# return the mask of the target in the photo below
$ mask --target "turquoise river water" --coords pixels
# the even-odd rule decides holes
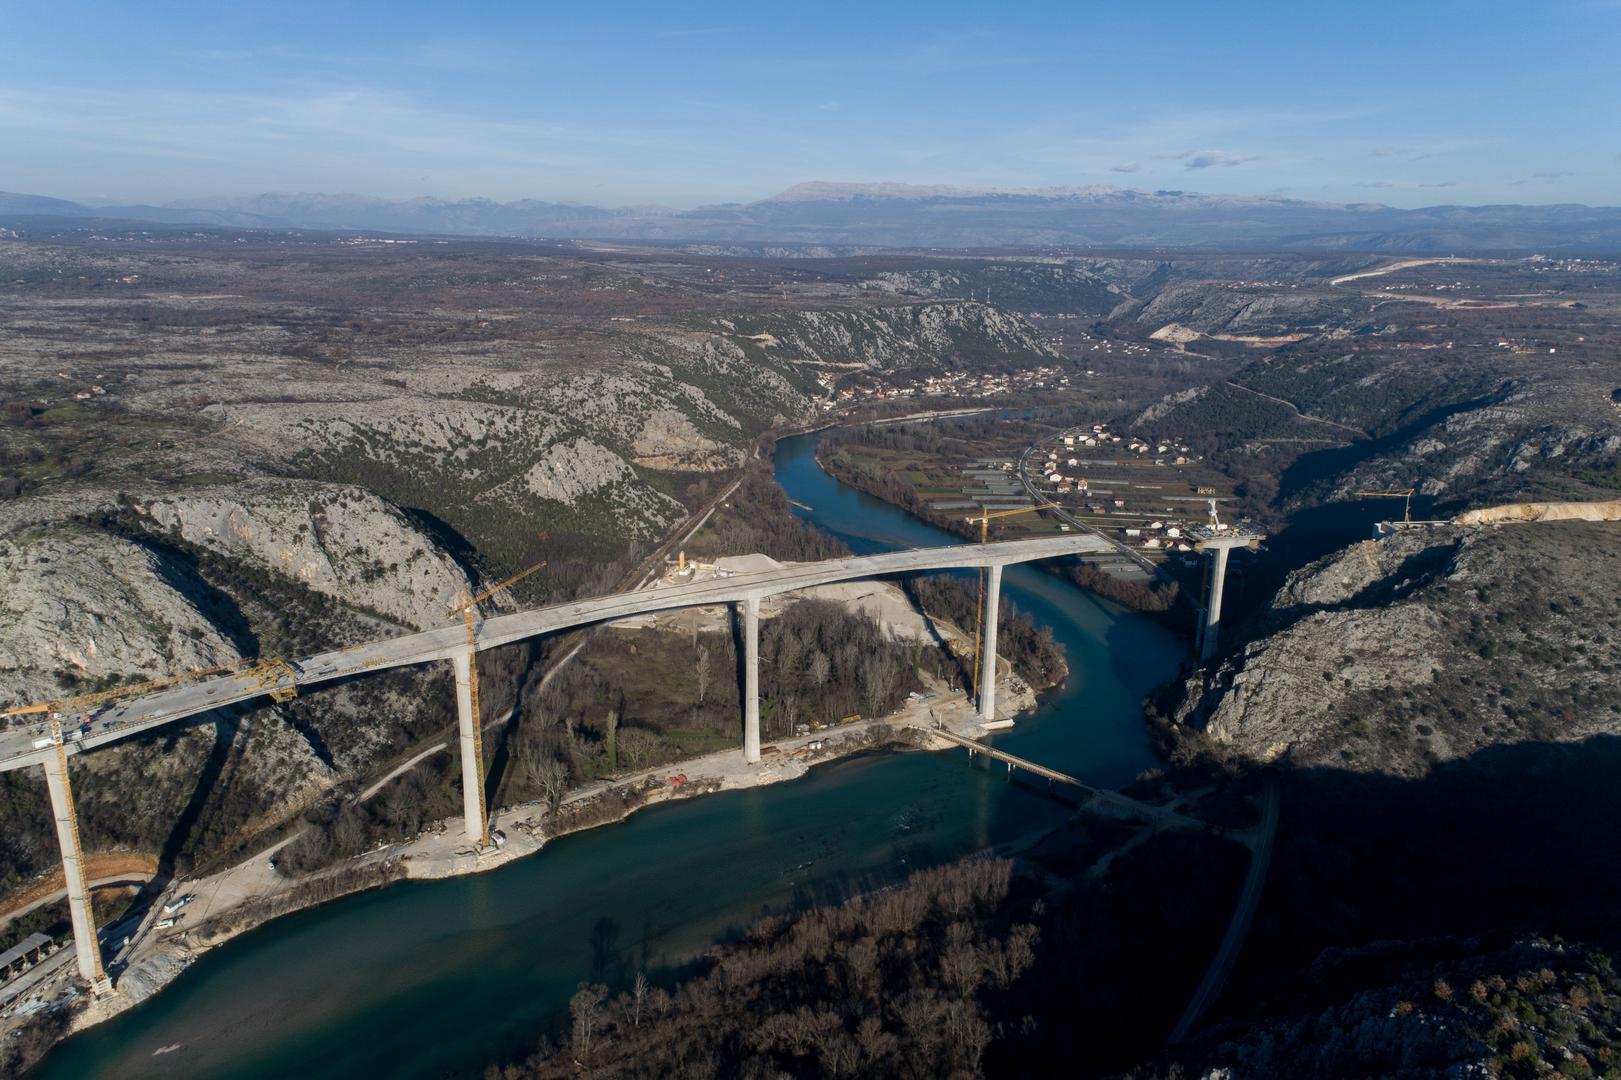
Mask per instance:
[[[394,1077],[479,1076],[487,1062],[523,1054],[583,979],[623,987],[638,969],[663,976],[760,916],[895,880],[916,868],[1035,837],[1063,819],[1066,808],[954,753],[870,755],[819,767],[798,781],[653,807],[620,824],[561,838],[534,856],[488,874],[443,881],[399,884],[280,919],[208,953],[154,999],[63,1044],[36,1071],[47,1078],[217,1077],[321,1080],[367,1074]],[[1155,624],[1033,568],[1016,567],[1006,573],[1003,595],[1051,629],[1067,651],[1071,675],[997,744],[1099,784],[1120,785],[1154,761],[1139,714],[1143,694],[1174,673],[1183,644]],[[819,469],[813,434],[782,441],[777,452],[777,478],[792,498],[814,509],[797,512],[845,541],[856,553],[961,542],[903,512],[841,485]]]

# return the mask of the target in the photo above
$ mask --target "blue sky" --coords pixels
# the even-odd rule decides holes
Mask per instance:
[[[87,199],[159,201],[276,191],[562,199],[602,204],[749,201],[807,179],[1017,187],[1105,184],[1415,206],[1449,202],[1621,202],[1621,0],[1526,0],[1522,4],[1401,2],[956,4],[835,3],[706,5],[607,3],[87,3],[4,0],[0,4],[0,189]]]

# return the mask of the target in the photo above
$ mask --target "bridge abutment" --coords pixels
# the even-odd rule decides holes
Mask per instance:
[[[759,709],[759,634],[760,600],[759,596],[748,596],[742,602],[745,663],[744,710],[744,734],[743,743],[745,762],[756,765],[761,759]]]
[[[482,744],[479,724],[473,708],[471,659],[466,653],[458,653],[452,657],[458,720],[459,742],[464,810],[464,831],[469,840],[480,847],[487,842],[482,777]]]
[[[97,995],[109,992],[112,988],[102,966],[93,912],[86,880],[65,755],[58,753],[46,757],[44,764],[47,786],[58,838],[79,972]]]
[[[1003,569],[1002,564],[992,564],[987,569],[986,595],[983,615],[984,623],[982,634],[982,655],[980,665],[979,710],[981,718],[992,721],[995,717],[995,691],[997,676],[997,637],[1000,588]]]

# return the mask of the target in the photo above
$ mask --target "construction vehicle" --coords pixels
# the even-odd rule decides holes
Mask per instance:
[[[979,585],[974,628],[973,678],[969,694],[977,694],[980,688],[983,621],[986,589],[986,569],[982,567],[979,572]],[[980,544],[988,543],[988,525],[991,520],[1044,510],[1057,507],[1057,503],[1047,502],[1003,511],[992,512],[983,506],[979,515],[966,517],[965,522],[980,524]]]
[[[1399,490],[1377,490],[1357,491],[1353,493],[1356,497],[1367,498],[1404,498],[1404,523],[1411,523],[1411,499],[1415,492],[1414,488]]]
[[[480,847],[487,847],[490,842],[484,786],[485,780],[482,750],[482,731],[477,670],[476,616],[479,603],[545,567],[548,563],[544,560],[507,578],[475,596],[465,594],[462,601],[448,610],[446,617],[452,619],[460,615],[465,621],[468,664],[469,698],[474,731],[473,740],[474,773],[478,784],[478,806],[485,811],[480,823],[481,835]]]

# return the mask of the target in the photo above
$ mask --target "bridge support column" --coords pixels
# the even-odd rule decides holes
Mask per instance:
[[[98,996],[113,989],[102,967],[98,938],[86,880],[65,755],[59,747],[57,753],[46,757],[44,766],[49,796],[56,825],[79,972]]]
[[[746,763],[757,764],[761,761],[759,703],[759,629],[760,601],[758,596],[748,596],[743,602],[743,633],[745,657],[744,718],[744,755]]]
[[[465,833],[468,839],[481,847],[487,843],[482,770],[482,734],[474,712],[471,663],[468,654],[458,653],[452,657],[457,706]]]
[[[1218,642],[1224,582],[1230,547],[1224,544],[1211,546],[1206,549],[1207,559],[1206,594],[1204,598],[1204,612],[1199,631],[1198,650],[1199,661],[1203,663],[1214,653]]]
[[[997,635],[1000,587],[1003,568],[999,563],[988,567],[982,636],[982,655],[980,664],[979,711],[983,720],[993,720],[995,716],[995,691],[997,675]]]

